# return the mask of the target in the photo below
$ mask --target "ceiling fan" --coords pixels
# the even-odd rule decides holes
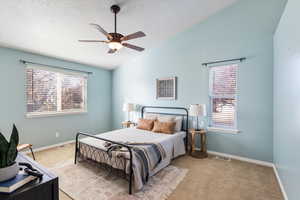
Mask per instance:
[[[103,40],[79,40],[79,42],[100,42],[108,44],[109,49],[111,49],[107,52],[111,54],[114,53],[123,47],[126,47],[140,52],[144,50],[144,48],[133,45],[125,42],[126,41],[146,36],[142,31],[139,31],[132,34],[128,35],[125,36],[117,32],[117,14],[120,10],[120,7],[117,5],[112,5],[110,10],[114,13],[115,17],[115,28],[114,32],[110,33],[109,33],[103,29],[100,25],[91,23],[90,25],[94,26],[96,29],[106,36],[108,40],[107,41]]]

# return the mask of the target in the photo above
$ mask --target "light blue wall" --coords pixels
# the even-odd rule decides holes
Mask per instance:
[[[20,133],[20,143],[31,143],[38,147],[44,146],[75,139],[75,135],[78,131],[101,132],[111,129],[111,77],[112,72],[107,70],[76,64],[42,56],[35,55],[5,48],[0,48],[0,90],[1,94],[0,99],[0,131],[7,137],[10,135],[13,123],[16,123]],[[55,117],[35,118],[29,119],[25,117],[26,112],[25,77],[24,65],[19,62],[19,59],[28,60],[41,63],[68,67],[76,69],[93,71],[94,75],[89,76],[88,85],[88,114],[60,116]],[[59,132],[61,136],[57,139],[54,133]]]
[[[274,161],[288,196],[289,200],[299,200],[300,172],[300,103],[300,30],[299,21],[300,15],[299,11],[300,7],[300,0],[289,0],[282,18],[274,38],[274,56],[275,60],[274,75]]]
[[[228,134],[210,133],[208,139],[208,146],[210,150],[238,155],[260,160],[269,161],[273,160],[273,90],[273,35],[286,1],[282,0],[265,1],[257,0],[242,0],[202,23],[196,25],[189,30],[172,38],[158,47],[148,50],[140,56],[120,67],[113,72],[113,110],[114,128],[118,128],[124,117],[121,104],[125,101],[145,105],[184,106],[195,103],[208,103],[208,72],[206,68],[201,66],[202,62],[247,56],[248,60],[240,65],[238,85],[238,129],[243,132],[236,135]],[[178,76],[178,101],[160,101],[155,99],[155,78]]]

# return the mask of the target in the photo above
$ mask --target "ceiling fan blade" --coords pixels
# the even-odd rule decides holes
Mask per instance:
[[[80,42],[101,42],[106,43],[109,41],[99,40],[77,40]]]
[[[100,25],[92,23],[89,24],[93,26],[108,38],[111,40],[112,39],[113,39],[111,35],[103,29]]]
[[[125,41],[134,39],[146,36],[145,33],[141,32],[143,31],[138,31],[138,32],[125,36],[121,38],[121,41]]]
[[[116,49],[111,49],[107,52],[110,54],[112,54],[116,52],[118,50]]]
[[[122,43],[122,45],[128,48],[130,48],[141,52],[142,50],[143,52],[144,48],[140,47],[127,43]]]

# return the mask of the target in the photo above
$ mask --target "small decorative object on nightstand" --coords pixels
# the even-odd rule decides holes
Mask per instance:
[[[189,130],[189,131],[191,135],[191,153],[190,153],[192,157],[199,158],[204,158],[208,157],[207,151],[206,140],[206,131],[203,129],[198,130],[192,129]],[[195,150],[195,135],[196,135],[199,134],[201,139],[201,147],[200,151]]]
[[[136,123],[129,121],[125,121],[123,122],[122,123],[122,128],[129,128],[136,125]]]
[[[126,111],[128,115],[127,116],[127,122],[130,122],[130,111],[131,113],[134,109],[134,105],[131,103],[124,103],[123,106],[123,110],[125,113]]]

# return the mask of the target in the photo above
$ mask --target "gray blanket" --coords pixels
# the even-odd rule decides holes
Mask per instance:
[[[149,173],[154,170],[157,165],[166,157],[166,153],[162,145],[158,143],[125,143],[128,145],[132,147],[133,159],[133,166],[135,184],[135,188],[137,189],[141,189],[144,184],[148,181],[149,177]],[[124,152],[124,148],[122,148],[122,146],[110,144],[106,144],[109,146],[107,150],[108,154],[112,156],[112,152],[118,153],[119,151],[121,153],[118,155],[122,155]]]

